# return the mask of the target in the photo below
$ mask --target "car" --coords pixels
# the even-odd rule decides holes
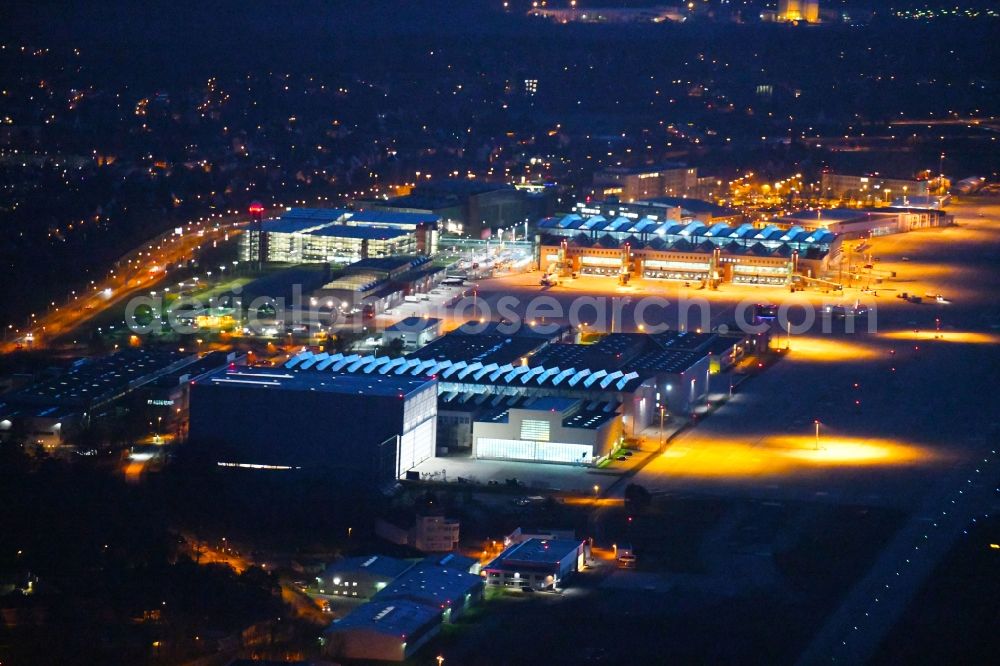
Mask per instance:
[[[624,455],[619,455],[614,459],[617,461],[626,461],[628,460],[628,456]]]
[[[629,457],[633,456],[634,452],[630,450],[624,450],[622,454],[628,457]]]

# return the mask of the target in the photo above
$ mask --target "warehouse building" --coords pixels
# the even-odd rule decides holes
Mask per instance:
[[[320,373],[349,373],[379,377],[433,378],[437,389],[438,452],[490,458],[587,465],[599,463],[622,437],[634,437],[672,415],[687,416],[709,391],[709,374],[723,370],[754,348],[757,340],[706,333],[670,331],[656,334],[622,333],[607,335],[592,344],[559,343],[535,328],[524,334],[500,333],[501,324],[485,325],[490,332],[472,334],[467,327],[437,339],[413,354],[399,357],[301,353],[286,365]]]
[[[435,454],[437,384],[426,376],[404,377],[393,374],[364,374],[363,367],[375,365],[375,357],[303,353],[281,368],[227,367],[195,382],[191,389],[190,443],[213,455],[220,466],[261,469],[317,471],[345,481],[361,483],[381,483],[404,477],[406,471]],[[335,366],[356,373],[318,372]]]
[[[373,316],[402,303],[407,296],[428,292],[440,283],[446,276],[444,268],[434,266],[428,257],[415,255],[399,255],[401,256],[363,259],[353,263],[337,273],[327,282],[312,292],[311,300],[318,306],[330,308],[340,308],[346,311],[364,311],[366,316]]]
[[[440,336],[442,319],[437,318],[412,316],[404,319],[386,328],[383,332],[383,343],[387,345],[397,340],[401,341],[402,349],[408,351],[415,351]]]
[[[529,538],[509,546],[495,559],[483,567],[486,585],[516,589],[532,588],[538,590],[559,589],[569,577],[584,568],[587,552],[586,544],[582,541],[563,539],[548,540],[550,539]]]
[[[201,362],[197,354],[170,351],[139,349],[126,349],[103,357],[78,359],[65,369],[52,372],[21,388],[0,397],[0,438],[25,435],[27,441],[48,447],[60,446],[72,432],[118,409],[145,409],[158,407],[156,403],[133,404],[132,398],[140,388],[151,396],[157,395],[152,385],[161,379],[183,376],[185,372],[203,373],[209,368],[218,368],[223,362],[216,356],[207,357]],[[130,404],[125,404],[125,397],[129,397]]]
[[[380,555],[346,558],[328,566],[317,579],[320,593],[366,599],[370,599],[413,566],[413,562]]]
[[[324,633],[324,652],[337,658],[394,661],[404,661],[413,655],[428,641],[440,632],[443,613],[441,609],[403,599],[377,599],[360,606],[328,627]]]
[[[482,599],[483,587],[482,577],[456,567],[435,565],[432,561],[422,561],[411,568],[388,585],[376,597],[380,600],[405,600],[440,609],[442,622],[451,622],[459,618],[472,605]]]
[[[349,581],[352,598],[356,580],[358,590],[377,588],[374,598],[330,625],[324,633],[325,653],[338,658],[401,661],[413,655],[425,643],[439,632],[442,624],[456,620],[471,606],[481,600],[483,595],[483,579],[478,573],[478,561],[458,555],[448,554],[412,562],[374,556],[365,559],[356,557],[331,566],[320,580],[327,580],[331,576],[341,578],[340,587]],[[360,572],[359,568],[380,570],[374,573]]]

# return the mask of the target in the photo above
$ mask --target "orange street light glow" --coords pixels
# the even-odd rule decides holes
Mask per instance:
[[[830,363],[850,361],[859,361],[870,360],[878,357],[878,351],[872,347],[853,340],[847,340],[840,338],[823,338],[803,336],[799,337],[793,335],[791,339],[788,360],[797,361]],[[784,347],[786,337],[776,335],[772,341],[775,346]]]
[[[978,332],[946,330],[920,330],[915,332],[911,330],[900,330],[879,333],[881,337],[894,340],[917,341],[938,341],[967,344],[1000,344],[1000,335]]]
[[[831,436],[823,439],[817,451],[814,438],[810,435],[765,438],[757,442],[748,441],[741,443],[708,443],[692,447],[672,447],[649,467],[672,477],[689,478],[738,478],[781,476],[791,476],[824,468],[851,467],[900,466],[927,464],[939,459],[941,455],[927,449],[891,440]]]

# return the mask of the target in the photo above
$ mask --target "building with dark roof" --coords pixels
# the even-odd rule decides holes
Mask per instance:
[[[474,335],[468,331],[452,332],[416,352],[401,357],[303,353],[288,361],[287,367],[337,373],[431,378],[437,385],[438,452],[461,453],[482,457],[594,465],[612,453],[622,437],[633,437],[671,415],[688,415],[708,391],[709,375],[735,362],[754,345],[740,337],[724,338],[715,333],[668,331],[654,334],[622,333],[603,336],[594,344],[569,344],[531,335],[507,337],[495,334]]]
[[[955,219],[943,210],[931,208],[905,207],[886,207],[867,209],[841,208],[808,210],[796,212],[773,221],[773,225],[778,228],[801,229],[814,233],[824,231],[843,239],[853,239],[907,232],[917,229],[952,225]]]
[[[228,367],[196,381],[191,388],[190,445],[202,449],[222,466],[261,469],[303,470],[320,472],[342,480],[370,484],[390,481],[404,476],[406,471],[434,455],[437,393],[435,381],[430,378],[359,372],[367,360],[354,356],[358,363],[338,355],[355,373],[318,372],[314,370],[332,366],[330,354],[311,354],[297,357],[283,368]]]
[[[413,562],[375,556],[348,559],[330,566],[320,579],[322,585],[339,578],[336,588],[348,591],[340,595],[354,597],[354,590],[358,590],[357,598],[363,598],[362,590],[378,589],[372,600],[356,608],[343,618],[334,621],[324,632],[325,652],[339,658],[401,661],[412,655],[428,640],[438,633],[443,622],[454,621],[470,606],[483,598],[483,578],[471,570],[479,564],[474,560],[450,553]]]
[[[385,199],[369,199],[356,202],[357,206],[372,211],[380,211],[404,214],[427,214],[437,216],[449,231],[477,236],[485,230],[506,227],[524,222],[531,215],[533,207],[527,193],[505,183],[466,179],[439,179],[420,183],[407,195]]]
[[[337,561],[327,566],[317,579],[320,593],[355,598],[369,599],[385,588],[394,580],[413,567],[413,562],[380,555],[352,557]]]
[[[413,655],[428,641],[440,632],[443,610],[405,599],[375,599],[356,608],[345,617],[337,620],[324,631],[324,652],[336,658],[391,661],[403,661]]]
[[[383,332],[383,344],[389,344],[396,340],[400,340],[404,351],[413,351],[423,347],[431,341],[440,336],[442,320],[438,318],[410,316],[386,328]]]
[[[518,589],[530,588],[537,589],[558,589],[574,573],[583,569],[587,553],[585,543],[578,540],[529,538],[512,544],[492,561],[483,567],[486,585]]]
[[[398,305],[408,296],[428,292],[445,277],[445,268],[433,266],[428,257],[417,255],[399,255],[401,256],[362,259],[351,264],[335,274],[331,279],[313,292],[312,296],[320,304],[333,308],[365,310],[365,316],[373,316]]]
[[[205,372],[207,367],[216,368],[226,361],[212,354],[202,359],[196,354],[172,351],[129,348],[103,357],[78,359],[67,368],[51,373],[0,397],[0,438],[19,431],[27,433],[30,441],[46,446],[61,445],[66,436],[105,414],[127,396],[132,399],[141,393],[149,399],[158,399],[157,390],[164,382],[176,389],[180,377]]]
[[[505,336],[494,334],[471,335],[452,332],[417,350],[409,356],[414,359],[427,360],[450,360],[456,363],[463,363],[463,367],[477,363],[481,366],[492,364],[506,365],[523,362],[522,360],[547,344],[545,340],[534,336]]]

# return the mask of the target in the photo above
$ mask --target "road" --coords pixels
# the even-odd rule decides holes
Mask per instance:
[[[239,233],[239,216],[227,216],[192,222],[182,227],[182,233],[166,232],[121,257],[103,281],[91,283],[85,292],[72,293],[68,302],[55,306],[40,317],[32,315],[29,327],[15,331],[15,339],[0,344],[0,353],[15,351],[23,346],[38,349],[48,346],[51,341],[72,331],[101,312],[158,283],[167,274],[167,267],[185,262],[193,257],[197,249],[211,243],[215,243]]]

